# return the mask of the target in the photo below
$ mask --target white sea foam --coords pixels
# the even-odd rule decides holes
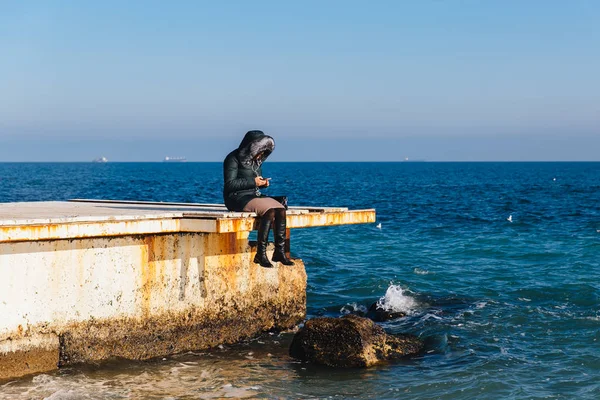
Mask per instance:
[[[254,387],[250,387],[244,388],[236,387],[231,384],[226,384],[222,386],[222,394],[216,393],[223,397],[228,398],[239,398],[237,399],[253,397],[256,395]]]
[[[426,313],[421,319],[421,321],[426,321],[431,319],[438,320],[442,320],[442,318],[436,315],[431,313]]]
[[[412,297],[406,294],[404,289],[403,289],[398,285],[391,284],[388,288],[384,296],[378,300],[377,307],[386,311],[410,313],[412,311],[416,308],[417,304],[416,300]]]
[[[485,306],[487,305],[487,302],[483,301],[476,303],[475,305],[477,309],[481,309],[486,307]]]
[[[425,275],[434,274],[434,273],[427,270],[416,267],[413,270],[414,273],[418,275]]]
[[[82,394],[76,392],[72,390],[63,390],[61,389],[47,397],[44,398],[44,400],[78,400],[82,398]]]
[[[46,374],[43,374],[35,376],[32,378],[32,382],[36,384],[48,384],[54,381],[54,379],[50,376]]]

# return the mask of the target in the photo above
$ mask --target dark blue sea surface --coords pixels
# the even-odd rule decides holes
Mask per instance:
[[[288,195],[291,205],[344,206],[354,209],[376,208],[378,224],[292,230],[292,254],[304,260],[308,275],[308,317],[361,312],[378,300],[390,308],[407,312],[407,317],[383,323],[387,332],[417,334],[427,342],[423,355],[369,369],[339,370],[295,362],[286,355],[292,333],[269,335],[236,345],[147,362],[120,362],[62,370],[0,385],[0,398],[337,398],[380,399],[559,398],[600,399],[600,163],[266,163],[263,167],[264,175],[272,178],[271,195]],[[221,203],[222,175],[220,163],[184,163],[30,164],[0,164],[0,202],[89,198]]]

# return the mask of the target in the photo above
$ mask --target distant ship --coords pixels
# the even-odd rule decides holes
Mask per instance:
[[[98,158],[95,159],[91,161],[93,162],[96,163],[104,163],[108,162],[108,159],[105,157],[100,157]]]
[[[163,162],[185,162],[187,161],[185,157],[172,157],[166,156],[163,160]]]
[[[402,161],[407,162],[425,162],[425,160],[421,159],[410,159],[407,157]]]

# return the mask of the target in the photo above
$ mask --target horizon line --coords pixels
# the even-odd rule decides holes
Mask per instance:
[[[269,161],[268,164],[281,163],[394,163],[413,164],[436,163],[600,163],[600,160],[314,160],[310,161],[294,160],[289,161]],[[98,162],[90,161],[59,161],[55,160],[51,161],[0,161],[0,164],[16,164],[37,163],[35,164],[50,163],[89,164],[112,164],[135,163],[179,164],[200,163],[221,163],[224,161],[192,161],[188,160],[183,162],[145,161],[141,160],[133,161],[123,161],[119,160],[115,161]]]

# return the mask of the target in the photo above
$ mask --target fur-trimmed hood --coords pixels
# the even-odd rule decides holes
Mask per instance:
[[[273,151],[275,147],[274,139],[263,132],[259,130],[253,130],[247,132],[238,148],[238,159],[244,166],[249,167],[253,165],[257,167],[261,165]],[[263,156],[258,159],[254,158],[261,152]]]

